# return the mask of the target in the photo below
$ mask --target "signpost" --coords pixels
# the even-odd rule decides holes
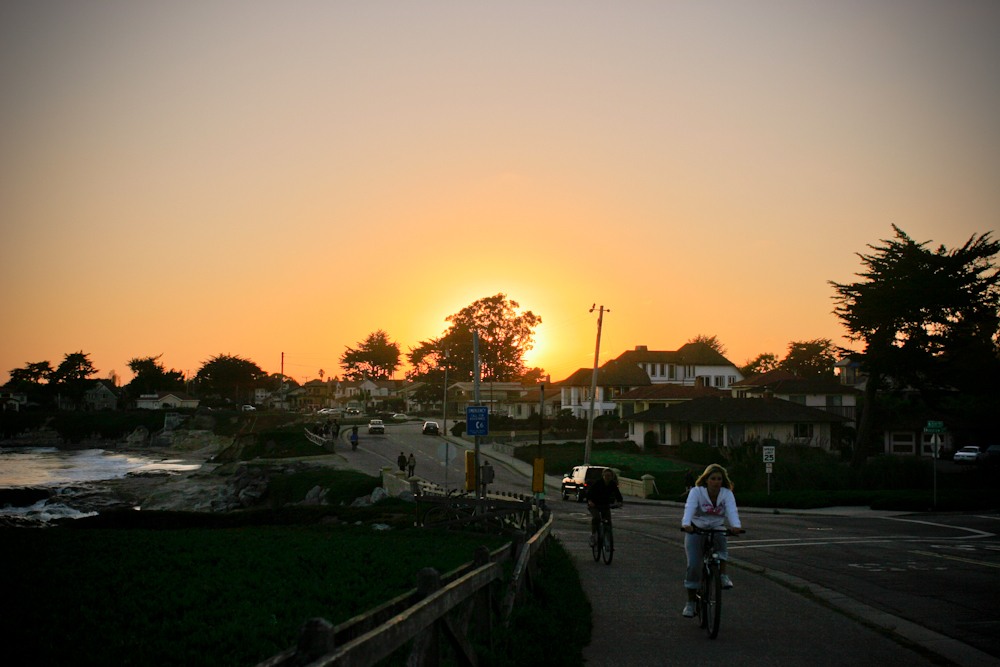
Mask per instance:
[[[469,436],[485,436],[489,434],[488,406],[466,406],[466,420],[467,424],[466,429]]]
[[[765,463],[765,468],[767,476],[767,492],[770,496],[771,482],[771,476],[773,469],[773,465],[775,461],[775,446],[763,446],[762,449],[763,462]]]
[[[928,420],[924,430],[925,433],[932,435],[933,442],[932,451],[932,464],[933,490],[932,507],[936,507],[937,486],[936,483],[936,465],[939,453],[939,445],[940,435],[945,433],[944,421]]]

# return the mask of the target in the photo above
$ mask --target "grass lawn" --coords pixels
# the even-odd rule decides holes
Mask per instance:
[[[413,588],[419,569],[432,566],[443,573],[471,560],[475,547],[485,543],[492,550],[505,541],[497,537],[449,532],[445,540],[440,533],[415,529],[377,531],[370,526],[259,526],[177,529],[0,529],[0,571],[5,572],[3,590],[5,617],[0,634],[4,647],[17,646],[28,664],[127,665],[252,665],[294,644],[302,622],[319,615],[337,624]]]

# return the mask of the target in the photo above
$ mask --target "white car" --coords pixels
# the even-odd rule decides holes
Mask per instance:
[[[385,434],[385,428],[383,420],[379,419],[371,419],[368,425],[368,434]]]
[[[981,453],[978,447],[974,446],[961,447],[954,455],[953,460],[956,463],[977,463],[980,459]]]

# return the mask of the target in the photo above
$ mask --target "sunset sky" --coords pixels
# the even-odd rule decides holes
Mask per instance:
[[[340,355],[381,328],[403,351],[447,330],[445,318],[480,298],[502,293],[543,318],[528,365],[543,367],[557,381],[593,362],[598,306],[605,305],[601,363],[639,345],[673,351],[698,334],[718,336],[737,365],[765,351],[783,356],[790,341],[826,338],[845,345],[828,281],[850,282],[861,266],[855,253],[892,236],[893,222],[917,240],[952,247],[1000,226],[1000,1],[667,1],[230,1],[0,2],[0,384],[13,368],[83,350],[100,372],[131,380],[128,359],[162,354],[161,363],[191,375],[214,354],[243,355],[270,372],[284,371],[299,381],[340,374]]]

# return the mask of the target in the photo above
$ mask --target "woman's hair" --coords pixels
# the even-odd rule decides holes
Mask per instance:
[[[722,476],[722,486],[732,490],[735,488],[731,481],[725,468],[718,464],[710,464],[696,480],[696,486],[707,486],[707,481],[710,476],[715,473],[720,473]]]

